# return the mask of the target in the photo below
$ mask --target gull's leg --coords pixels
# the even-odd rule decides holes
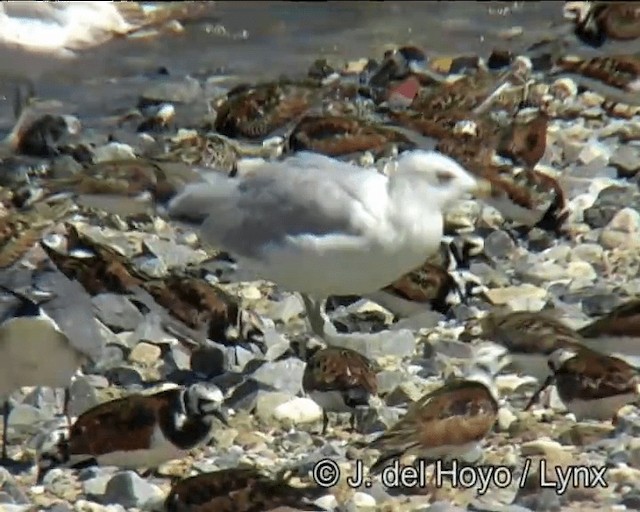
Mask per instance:
[[[317,336],[325,340],[325,317],[323,312],[325,301],[313,298],[305,294],[301,294],[305,307],[307,315],[307,319],[312,332]],[[306,343],[303,343],[301,347],[300,354],[301,359],[306,360]]]
[[[329,421],[329,418],[327,412],[323,410],[323,422],[322,435],[326,435],[327,430]]]
[[[9,406],[9,399],[5,399],[3,407],[3,427],[2,450],[2,460],[4,461],[8,460],[7,451],[7,434],[8,428]]]
[[[69,413],[69,406],[71,397],[70,392],[70,388],[65,386],[64,390],[63,409],[63,413],[67,421],[67,425],[71,426],[71,419]]]

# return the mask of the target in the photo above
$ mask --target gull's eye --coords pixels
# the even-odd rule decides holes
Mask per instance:
[[[436,177],[440,185],[445,185],[449,183],[454,180],[454,175],[451,173],[447,171],[439,171],[436,173]]]

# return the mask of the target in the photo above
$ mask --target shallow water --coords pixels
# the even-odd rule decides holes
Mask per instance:
[[[277,77],[282,74],[304,74],[315,58],[325,57],[335,64],[361,57],[379,58],[385,49],[403,44],[414,44],[426,49],[430,56],[446,54],[478,54],[487,57],[493,48],[506,48],[521,51],[543,38],[569,32],[570,28],[562,19],[562,2],[220,2],[211,2],[202,16],[186,24],[184,33],[116,41],[84,55],[71,65],[61,66],[55,73],[38,80],[37,91],[41,97],[60,99],[83,118],[116,113],[133,106],[140,92],[158,78],[156,71],[165,67],[172,76],[179,77],[189,74],[201,78],[214,74],[234,75],[240,80],[254,80]],[[4,128],[11,119],[11,101],[0,101],[0,122]],[[507,32],[514,27],[522,27],[521,34],[507,39]],[[0,93],[11,99],[11,89],[0,83]]]

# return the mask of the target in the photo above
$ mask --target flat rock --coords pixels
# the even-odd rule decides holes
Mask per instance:
[[[296,358],[290,358],[282,361],[266,362],[263,364],[252,373],[253,379],[262,384],[275,390],[289,393],[291,395],[298,395],[302,390],[302,377],[304,370],[305,363]]]
[[[102,500],[104,504],[112,503],[119,504],[125,507],[148,508],[163,499],[163,492],[156,486],[143,479],[136,473],[132,471],[123,471],[115,474],[108,482]]]
[[[124,296],[111,293],[103,293],[93,297],[92,302],[96,311],[97,317],[107,326],[118,331],[125,330],[134,330],[140,323],[143,319],[141,312]]]

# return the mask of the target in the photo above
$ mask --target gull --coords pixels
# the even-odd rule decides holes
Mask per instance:
[[[0,295],[0,401],[4,401],[2,460],[8,461],[6,448],[9,408],[9,395],[19,388],[29,386],[42,386],[65,389],[65,415],[69,398],[68,387],[72,378],[85,361],[98,361],[103,351],[103,341],[93,314],[90,297],[78,282],[70,280],[60,272],[48,266],[33,270],[13,268],[3,271],[0,280],[0,286],[4,293]]]
[[[491,190],[488,183],[471,175],[452,159],[436,152],[413,150],[401,154],[387,176],[373,168],[364,168],[315,153],[301,152],[282,160],[261,163],[243,176],[231,178],[215,172],[206,182],[189,184],[170,200],[166,212],[170,218],[191,224],[199,230],[202,242],[229,253],[241,268],[250,269],[259,277],[302,295],[312,331],[325,341],[323,303],[331,295],[366,295],[381,289],[423,263],[427,257],[438,250],[443,236],[443,209],[469,191],[484,197]],[[303,345],[301,357],[305,358],[306,349]]]

